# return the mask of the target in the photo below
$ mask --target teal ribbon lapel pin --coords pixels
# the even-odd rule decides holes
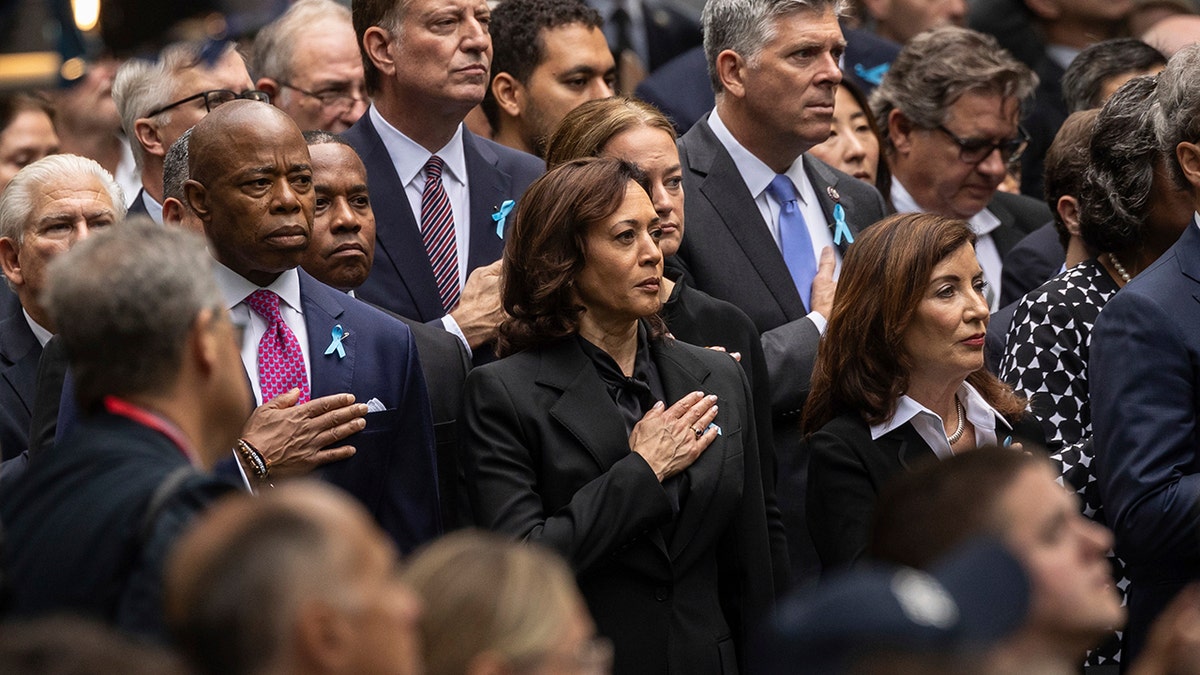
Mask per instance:
[[[333,327],[331,331],[332,340],[324,354],[329,355],[336,352],[339,359],[344,358],[346,354],[345,349],[342,342],[350,336],[350,332],[343,330],[342,326],[339,324]]]
[[[515,204],[514,200],[505,200],[499,207],[495,207],[495,211],[491,217],[497,223],[496,230],[496,234],[498,238],[503,239],[505,226],[507,217],[513,209]]]

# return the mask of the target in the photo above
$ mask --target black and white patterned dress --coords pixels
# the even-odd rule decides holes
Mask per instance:
[[[1093,325],[1101,310],[1120,288],[1097,259],[1092,258],[1066,271],[1024,296],[1015,308],[999,375],[1021,395],[1029,397],[1032,414],[1042,424],[1051,458],[1060,465],[1061,480],[1075,489],[1082,503],[1084,515],[1106,525],[1092,464],[1093,458],[1091,440],[1092,428],[1087,373],[1088,355]],[[1119,661],[1119,644],[1110,642],[1089,654],[1088,663],[1097,665]],[[1110,554],[1118,587],[1124,597],[1128,584],[1121,561]]]

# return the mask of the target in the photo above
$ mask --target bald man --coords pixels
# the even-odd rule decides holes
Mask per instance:
[[[350,394],[361,407],[350,406],[354,414],[364,414],[362,430],[344,440],[355,449],[354,457],[324,465],[317,473],[360,499],[404,553],[441,533],[431,414],[425,384],[410,330],[398,320],[319,282],[298,268],[312,234],[315,194],[310,156],[301,132],[288,115],[266,103],[236,100],[213,111],[195,126],[189,145],[189,180],[184,184],[186,201],[203,225],[214,258],[217,281],[235,322],[245,327],[241,356],[257,405],[282,395],[299,403],[327,395]],[[237,448],[243,471],[253,485],[270,483],[270,458],[242,441]]]

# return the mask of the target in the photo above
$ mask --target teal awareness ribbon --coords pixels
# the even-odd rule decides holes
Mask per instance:
[[[506,219],[514,207],[515,203],[513,200],[505,200],[502,204],[492,216],[492,219],[497,222],[496,231],[497,237],[503,239]]]
[[[841,245],[843,240],[848,244],[852,244],[854,239],[845,218],[845,210],[841,204],[834,204],[833,213],[835,222],[834,245]]]
[[[344,331],[340,324],[334,326],[331,332],[332,341],[324,353],[326,355],[330,355],[336,351],[338,358],[344,358],[346,354],[345,349],[342,343],[344,339],[349,338],[349,332]]]

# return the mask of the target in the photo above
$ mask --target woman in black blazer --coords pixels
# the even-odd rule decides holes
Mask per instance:
[[[501,327],[499,350],[507,357],[472,371],[466,383],[462,441],[470,497],[479,525],[557,549],[570,562],[600,632],[615,643],[615,673],[736,673],[744,664],[745,645],[753,625],[772,605],[773,581],[757,443],[745,375],[729,355],[680,343],[665,336],[656,315],[662,267],[658,219],[638,170],[615,159],[588,159],[560,165],[533,184],[522,199],[505,249],[502,300],[510,317]]]
[[[1019,438],[1041,444],[1040,426],[1024,417],[1024,401],[984,368],[983,351],[989,312],[982,272],[974,252],[975,235],[964,221],[928,214],[891,215],[863,232],[846,254],[827,331],[820,346],[804,421],[811,449],[807,501],[809,528],[825,571],[852,563],[864,556],[874,506],[881,487],[891,477],[922,462],[943,458],[987,444],[1008,445]]]

